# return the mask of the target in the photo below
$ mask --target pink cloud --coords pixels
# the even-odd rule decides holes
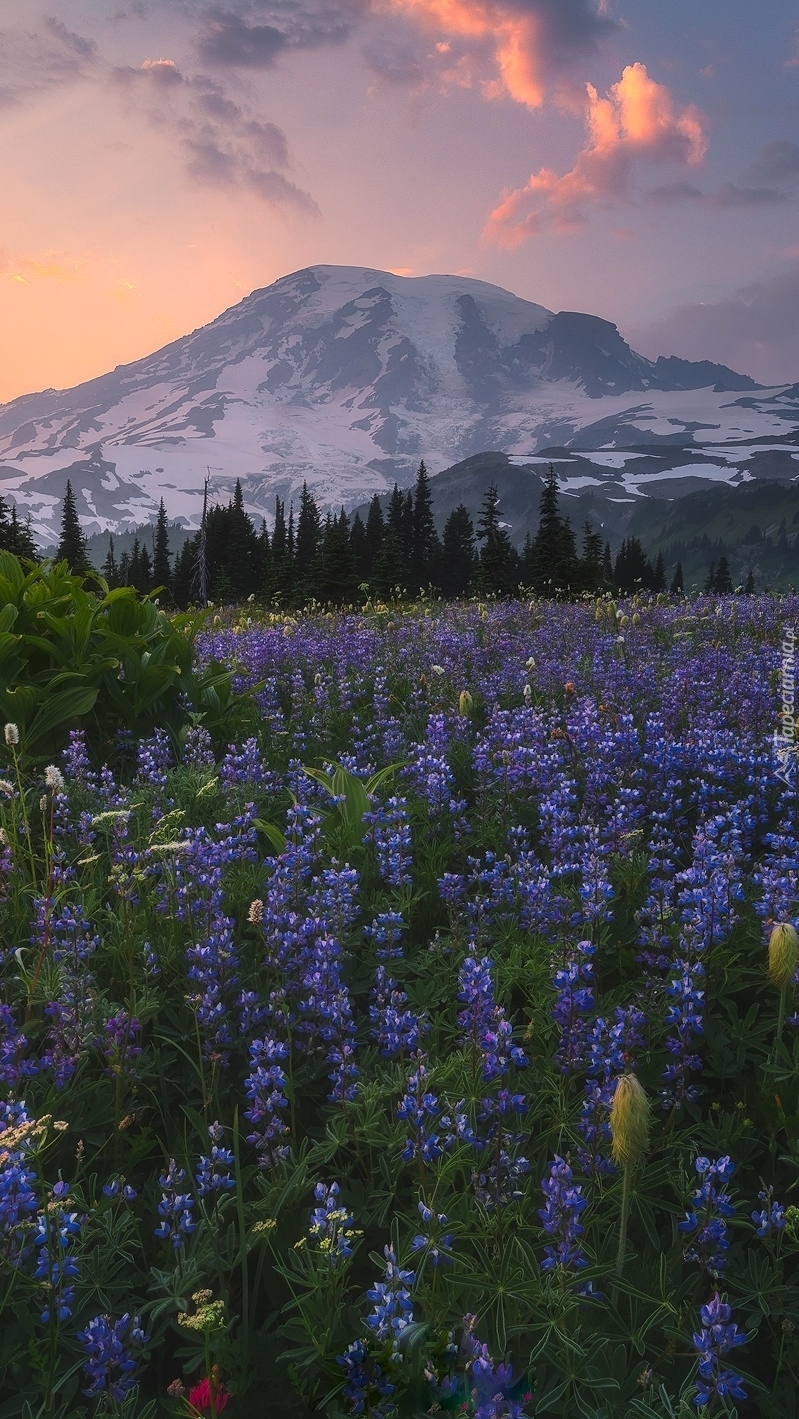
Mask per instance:
[[[568,66],[578,54],[593,53],[601,40],[617,26],[605,16],[602,4],[596,10],[590,0],[495,0],[371,0],[375,9],[406,14],[423,29],[440,36],[434,50],[438,56],[448,53],[453,39],[471,51],[471,57],[494,63],[493,77],[483,82],[482,91],[490,99],[506,96],[533,109],[543,104],[549,75]],[[471,66],[462,59],[462,71],[469,71],[471,83]]]
[[[678,111],[668,88],[651,79],[643,63],[626,66],[619,82],[613,85],[607,97],[601,97],[591,84],[586,84],[587,104],[586,115],[587,141],[570,172],[561,175],[546,167],[533,174],[523,187],[506,192],[491,214],[483,234],[483,240],[508,249],[515,248],[550,224],[560,231],[573,231],[584,224],[589,206],[630,200],[635,162],[641,160],[698,166],[708,148],[700,113],[693,105]]]

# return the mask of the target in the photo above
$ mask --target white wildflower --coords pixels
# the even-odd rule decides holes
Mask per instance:
[[[13,723],[6,723],[4,730],[5,743],[9,748],[19,744],[19,730],[17,725]]]
[[[65,784],[64,776],[58,767],[51,765],[47,765],[44,772],[46,786],[52,790],[58,792],[63,791]]]

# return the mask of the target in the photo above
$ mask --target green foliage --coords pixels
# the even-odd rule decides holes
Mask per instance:
[[[109,591],[100,577],[95,591],[85,577],[71,573],[65,562],[26,568],[14,555],[0,551],[0,720],[19,727],[21,753],[39,759],[53,755],[65,743],[69,729],[84,725],[91,741],[104,752],[119,727],[141,737],[158,725],[176,736],[188,720],[203,724],[218,740],[245,706],[232,692],[230,670],[214,662],[199,670],[194,663],[194,641],[205,617],[185,615],[170,617],[130,586]]]

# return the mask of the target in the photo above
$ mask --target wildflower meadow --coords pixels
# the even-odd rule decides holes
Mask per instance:
[[[367,605],[356,611],[287,613],[247,604],[184,627],[191,660],[163,659],[153,605],[122,589],[94,607],[49,588],[23,634],[18,583],[0,633],[0,668],[20,659],[3,692],[0,761],[0,1419],[186,1416],[419,1416],[449,1412],[481,1419],[670,1419],[727,1414],[794,1419],[799,1387],[799,936],[799,816],[792,757],[774,753],[784,681],[783,638],[799,618],[799,598],[697,596]],[[43,660],[48,644],[70,645],[85,677],[79,697],[73,664]],[[159,666],[142,703],[128,697]]]

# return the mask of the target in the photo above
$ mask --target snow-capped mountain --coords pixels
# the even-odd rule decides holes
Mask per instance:
[[[162,495],[170,516],[197,525],[207,469],[213,498],[227,498],[237,477],[242,481],[246,505],[254,516],[272,513],[275,495],[295,499],[305,479],[322,506],[357,505],[376,492],[411,482],[422,456],[433,474],[484,450],[501,450],[521,465],[553,446],[580,452],[579,460],[562,464],[562,477],[595,480],[610,496],[645,497],[649,481],[639,456],[633,481],[624,476],[625,449],[657,450],[656,480],[673,489],[684,477],[738,482],[769,466],[766,476],[793,477],[799,466],[799,386],[766,389],[722,366],[663,357],[651,362],[633,352],[610,322],[570,311],[556,314],[483,281],[452,276],[403,277],[359,267],[314,266],[254,292],[211,323],[155,353],[72,389],[30,394],[0,407],[0,491],[15,500],[42,539],[53,538],[67,478],[71,479],[86,530],[122,529],[149,519]]]

